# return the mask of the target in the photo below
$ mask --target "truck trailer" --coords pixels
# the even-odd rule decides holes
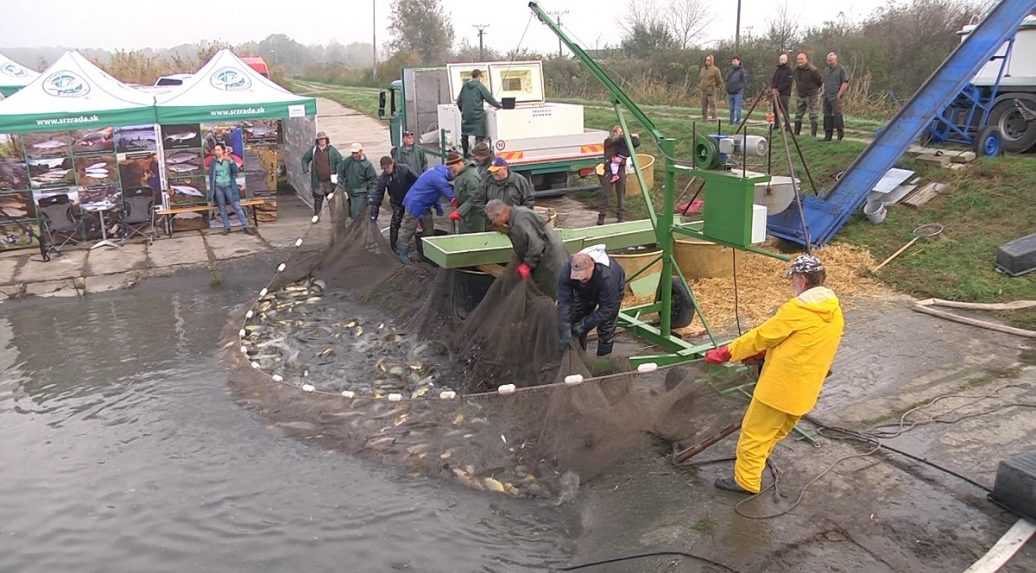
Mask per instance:
[[[554,196],[577,190],[593,190],[600,187],[594,170],[603,160],[603,143],[608,134],[603,130],[585,129],[583,105],[547,102],[545,96],[542,62],[537,61],[448,64],[440,67],[403,68],[401,78],[380,94],[378,116],[389,119],[391,144],[398,147],[404,132],[413,131],[419,145],[430,158],[443,158],[448,151],[461,147],[461,115],[456,100],[463,84],[477,68],[482,71],[482,80],[497,101],[505,104],[500,110],[486,104],[486,124],[489,143],[496,156],[506,159],[515,171],[530,179],[538,196]]]

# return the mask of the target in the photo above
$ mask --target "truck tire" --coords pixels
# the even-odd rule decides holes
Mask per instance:
[[[693,319],[695,311],[695,307],[690,293],[685,284],[681,281],[679,277],[672,277],[671,315],[671,328],[675,329],[689,326]],[[661,294],[660,289],[656,296],[656,300],[661,300]]]
[[[999,129],[1003,143],[1003,150],[1012,153],[1022,153],[1028,151],[1036,142],[1036,121],[1026,121],[1015,105],[1015,101],[1018,100],[1031,110],[1036,111],[1036,94],[1016,93],[996,104],[990,114],[988,125]]]

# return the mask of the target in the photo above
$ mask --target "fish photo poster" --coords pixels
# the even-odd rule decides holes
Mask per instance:
[[[155,126],[151,124],[122,127],[115,129],[116,152],[123,153],[153,151],[157,151],[157,135]]]
[[[75,168],[78,185],[82,187],[93,187],[115,185],[119,185],[119,175],[115,155],[105,154],[107,155],[80,156],[75,158]]]
[[[159,162],[157,153],[151,152],[117,154],[119,176],[122,189],[129,191],[144,189],[156,192],[162,188]]]
[[[72,138],[71,133],[62,131],[63,132],[35,132],[27,133],[22,136],[26,156],[30,158],[48,158],[69,156]]]
[[[28,168],[25,162],[24,153],[20,140],[17,135],[0,134],[0,191],[19,190],[30,189]]]
[[[243,122],[242,126],[247,144],[264,145],[276,145],[282,142],[280,137],[281,131],[281,124],[279,120],[253,120]]]
[[[167,150],[165,154],[165,166],[167,177],[190,177],[203,175],[202,156],[200,149],[187,149]]]
[[[38,189],[67,187],[75,184],[75,173],[72,158],[67,156],[61,157],[28,159],[28,171],[30,179],[30,185],[32,189]]]
[[[77,154],[97,153],[112,152],[114,149],[114,129],[110,127],[91,130],[75,130],[70,132],[72,139],[72,153]]]
[[[195,205],[207,203],[206,183],[205,178],[201,176],[196,177],[178,178],[169,178],[169,204],[174,205]]]
[[[38,244],[39,231],[38,226],[35,222],[29,221],[18,221],[0,224],[0,251],[20,249],[31,247]]]
[[[79,192],[79,201],[81,206],[86,209],[95,209],[111,210],[121,207],[122,201],[122,193],[118,186],[111,185],[84,189]]]
[[[201,127],[197,124],[185,124],[181,125],[165,125],[161,126],[163,146],[165,150],[180,149],[199,149],[201,146]]]
[[[9,219],[30,219],[35,218],[35,206],[31,191],[13,191],[0,193],[0,218]]]
[[[38,209],[40,200],[61,195],[66,195],[69,199],[69,203],[75,205],[79,205],[79,196],[80,188],[76,186],[72,186],[59,189],[35,190],[33,192],[33,199]]]

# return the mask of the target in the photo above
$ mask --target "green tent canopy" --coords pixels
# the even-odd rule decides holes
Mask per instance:
[[[77,52],[71,51],[66,53],[28,85],[0,102],[0,133],[12,133],[38,131],[53,131],[156,123],[153,97],[126,85],[106,73]]]
[[[13,61],[0,53],[0,95],[7,97],[18,91],[36,79],[40,74]]]
[[[296,95],[284,89],[258,73],[229,50],[220,51],[203,67],[181,86],[173,91],[158,96],[156,105],[158,122],[163,125],[259,119],[283,119],[316,115],[316,104],[314,98]]]

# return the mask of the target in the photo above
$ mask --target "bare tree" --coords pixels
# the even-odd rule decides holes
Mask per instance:
[[[686,49],[692,44],[692,40],[703,32],[711,23],[714,17],[709,4],[702,0],[670,0],[667,10],[668,14],[665,18],[667,24],[680,49]]]
[[[658,14],[654,0],[629,0],[626,14],[626,18],[619,20],[618,25],[627,35],[631,34],[638,28],[644,29],[652,27],[652,24],[656,24],[661,18]]]
[[[767,39],[780,51],[784,51],[792,46],[799,35],[800,27],[795,15],[789,9],[788,2],[786,1],[779,6],[776,15],[768,23],[769,27],[767,35]]]

